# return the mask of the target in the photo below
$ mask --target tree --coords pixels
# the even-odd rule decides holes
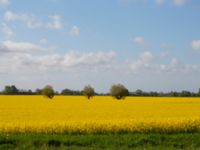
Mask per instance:
[[[81,91],[68,89],[66,89],[68,88],[64,89],[61,91],[61,95],[82,95],[83,93]]]
[[[200,87],[197,94],[197,96],[200,96]]]
[[[19,90],[14,86],[16,85],[10,85],[12,86],[6,85],[3,91],[4,94],[18,94]]]
[[[72,90],[68,89],[64,89],[61,91],[61,95],[73,95],[74,94]]]
[[[55,93],[53,87],[50,85],[46,85],[42,90],[42,95],[51,99],[53,98]]]
[[[35,91],[36,96],[37,95],[41,95],[42,93],[42,89],[37,88]]]
[[[124,98],[129,95],[129,92],[127,88],[124,88],[126,87],[121,84],[115,84],[111,86],[110,91],[110,95],[119,100]]]
[[[180,95],[184,97],[190,97],[191,96],[191,92],[189,91],[185,91],[185,90],[181,92]]]
[[[95,93],[94,88],[93,88],[89,85],[88,85],[84,87],[83,91],[83,95],[84,95],[89,99],[94,96]]]
[[[140,89],[137,89],[135,92],[136,96],[143,96],[144,92]]]

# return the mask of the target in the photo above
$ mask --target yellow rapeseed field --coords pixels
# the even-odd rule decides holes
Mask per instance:
[[[146,133],[153,132],[164,133],[187,132],[196,132],[200,131],[200,98],[177,98],[135,97],[128,97],[124,100],[116,100],[111,97],[101,96],[103,97],[97,96],[89,100],[84,97],[78,96],[55,96],[52,100],[39,96],[0,96],[0,133],[99,133],[112,132],[116,133],[123,132],[139,132]]]

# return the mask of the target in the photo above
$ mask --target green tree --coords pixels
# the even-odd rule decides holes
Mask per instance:
[[[53,87],[50,85],[46,85],[42,90],[42,95],[51,99],[54,97],[55,93]]]
[[[200,87],[197,94],[197,96],[200,96]]]
[[[189,91],[187,91],[183,90],[180,95],[184,97],[190,97],[191,96],[191,92]]]
[[[74,94],[72,90],[68,89],[64,89],[61,91],[61,95],[73,95]]]
[[[94,88],[93,88],[89,85],[88,85],[84,87],[83,91],[83,95],[84,95],[89,99],[94,96],[95,92]]]
[[[42,89],[37,88],[35,91],[35,94],[38,95],[42,95]]]
[[[10,85],[12,86],[6,85],[3,91],[4,94],[18,94],[19,90],[17,89],[15,85]]]
[[[119,100],[124,98],[129,95],[129,92],[127,88],[125,88],[125,86],[121,84],[115,84],[111,86],[110,91],[110,95]]]
[[[135,92],[136,96],[145,96],[143,95],[144,93],[141,89],[137,89]]]

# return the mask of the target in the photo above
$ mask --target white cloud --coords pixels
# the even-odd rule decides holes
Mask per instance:
[[[153,56],[151,52],[147,51],[145,52],[144,52],[141,54],[140,55],[139,59],[144,62],[147,62],[153,59]]]
[[[132,41],[137,44],[141,45],[145,45],[146,43],[144,37],[139,36],[134,38],[133,37]]]
[[[198,50],[200,50],[200,40],[195,40],[193,41],[192,41],[191,45],[193,49]]]
[[[180,62],[177,58],[172,58],[169,63],[163,64],[158,63],[160,62],[155,63],[153,63],[157,61],[156,60],[152,54],[153,53],[146,51],[148,52],[144,52],[141,54],[139,56],[135,61],[129,61],[128,63],[131,70],[132,71],[135,73],[144,73],[142,72],[149,73],[170,73],[174,72],[181,73],[191,72],[198,71],[198,70],[200,67],[199,65],[189,64],[184,64]],[[153,61],[154,60],[156,61]]]
[[[42,44],[47,44],[48,42],[49,41],[45,38],[42,38],[39,42]]]
[[[9,0],[0,0],[0,5],[2,5],[9,4]]]
[[[47,49],[32,43],[28,42],[15,42],[8,40],[4,41],[0,41],[0,52],[5,52],[3,53],[7,52],[5,53],[10,52],[8,53],[16,52],[14,53],[19,52],[30,52],[39,51],[43,51],[47,50]]]
[[[161,6],[165,4],[166,2],[166,4],[169,3],[173,3],[173,5],[178,6],[182,6],[188,1],[186,0],[154,0],[154,1],[156,5]],[[151,1],[145,0],[119,0],[119,3],[123,5],[128,6],[131,4],[145,4],[143,5],[149,4],[147,3]]]
[[[64,25],[63,25],[61,21],[61,17],[58,15],[53,15],[49,17],[52,19],[52,22],[47,23],[47,27],[53,29],[62,29]]]
[[[178,65],[179,62],[178,61],[176,58],[173,58],[170,63],[170,66],[174,66]]]
[[[131,70],[135,72],[141,71],[147,68],[148,68],[148,66],[150,65],[146,64],[140,60],[139,60],[132,62],[130,66]]]
[[[71,88],[70,86],[77,88],[82,88],[83,85],[87,83],[94,84],[94,86],[104,87],[103,90],[107,90],[105,88],[115,82],[122,82],[127,83],[131,86],[133,83],[138,82],[139,88],[141,84],[145,85],[151,83],[156,82],[155,87],[161,80],[162,86],[169,83],[165,79],[170,73],[173,77],[175,73],[179,76],[174,78],[181,80],[180,75],[187,76],[182,73],[189,73],[194,74],[198,73],[200,68],[199,65],[187,64],[183,64],[176,58],[172,58],[168,63],[164,64],[160,64],[152,53],[147,51],[142,53],[134,60],[130,61],[126,63],[121,62],[115,59],[116,54],[114,51],[104,52],[101,51],[97,52],[77,52],[72,51],[64,54],[58,53],[39,53],[20,52],[14,53],[3,53],[0,56],[0,73],[2,81],[2,86],[7,84],[13,81],[13,84],[31,88],[33,88],[26,84],[31,81],[31,86],[35,84],[34,88],[42,86],[47,83],[52,85],[59,89],[64,88],[67,84]],[[22,81],[18,78],[22,78],[20,77],[27,79]],[[138,73],[140,75],[134,75],[134,73]],[[161,75],[161,78],[156,78]],[[73,82],[75,81],[81,81],[79,82]],[[96,80],[98,77],[98,81]]]
[[[185,4],[186,2],[186,0],[173,0],[174,5],[179,6],[181,6]]]
[[[76,71],[85,70],[90,71],[93,69],[99,68],[97,69],[103,68],[110,64],[115,55],[115,52],[111,51],[109,52],[91,52],[87,53],[75,52],[66,53],[65,55],[53,53],[55,54],[39,55],[34,55],[30,53],[9,53],[5,54],[8,55],[7,57],[0,55],[0,64],[0,68],[3,66],[9,66],[9,64],[12,64],[12,70],[15,71],[20,70],[29,71],[33,71],[49,72],[58,70],[61,71],[65,71],[74,70],[72,71],[78,70]]]
[[[7,21],[18,21],[24,23],[25,23],[28,28],[35,28],[42,27],[44,26],[42,22],[35,18],[36,17],[32,15],[22,14],[17,14],[11,11],[6,11],[4,15],[4,19]]]
[[[163,64],[156,67],[157,71],[159,72],[163,72],[167,73],[166,72],[170,73],[175,72],[182,73],[198,71],[199,67],[198,65],[190,64],[184,64],[177,60],[177,58],[172,58],[168,64]]]
[[[92,67],[96,65],[103,65],[110,62],[115,55],[115,52],[111,51],[112,52],[99,52],[93,53],[95,52],[85,53],[75,53],[73,52],[65,55],[62,64],[67,67],[80,66],[88,66]]]
[[[163,5],[165,2],[165,0],[155,0],[156,4],[159,6]]]
[[[8,24],[2,23],[0,27],[0,32],[2,32],[5,36],[6,39],[8,39],[14,35],[14,33],[11,28],[6,25]]]
[[[8,21],[14,21],[18,19],[18,16],[12,12],[10,11],[6,11],[4,15],[4,18]]]
[[[160,65],[160,68],[159,66],[158,71],[163,72],[173,72],[178,70],[179,68],[180,70],[180,65],[177,59],[175,58],[171,59],[172,60],[168,63],[170,64],[164,64]]]
[[[43,22],[38,19],[38,18],[33,15],[23,14],[18,14],[11,11],[6,11],[4,15],[4,19],[7,21],[13,22],[16,21],[24,23],[28,28],[41,28],[58,29],[62,29],[64,25],[63,24],[61,21],[61,17],[59,15],[55,15],[51,16],[50,15],[51,21],[47,22]]]
[[[170,54],[170,52],[168,51],[163,51],[160,53],[160,57],[164,58],[165,57],[169,56]]]
[[[131,62],[130,67],[134,72],[142,71],[148,69],[150,66],[149,62],[152,60],[153,60],[153,56],[151,52],[147,51],[142,53],[141,53],[136,61]]]
[[[80,34],[80,28],[79,27],[74,25],[74,27],[73,25],[70,31],[70,35],[75,36],[79,36]]]

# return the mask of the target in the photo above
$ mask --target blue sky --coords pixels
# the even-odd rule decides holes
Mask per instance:
[[[31,89],[40,88],[47,84],[51,84],[55,89],[59,91],[65,88],[76,89],[81,90],[86,84],[90,84],[95,88],[97,92],[107,92],[112,84],[117,83],[122,83],[131,91],[138,89],[149,91],[154,90],[159,91],[184,90],[197,91],[200,86],[200,81],[198,78],[200,74],[200,22],[199,18],[200,14],[200,1],[196,0],[98,0],[44,0],[40,1],[28,0],[0,0],[0,87],[2,88],[8,84],[13,84],[20,88],[26,88]]]

